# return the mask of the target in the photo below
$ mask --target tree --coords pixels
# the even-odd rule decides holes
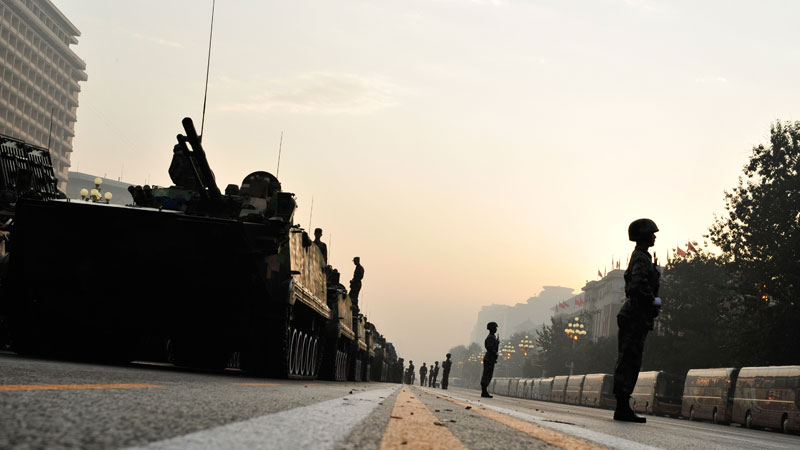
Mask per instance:
[[[719,217],[710,228],[708,238],[723,251],[723,256],[731,263],[741,300],[739,305],[742,322],[737,325],[743,338],[736,340],[740,356],[745,362],[764,364],[782,364],[796,362],[800,357],[800,347],[786,344],[800,339],[800,308],[798,304],[800,285],[800,176],[797,171],[800,160],[800,122],[777,122],[771,126],[769,146],[759,145],[753,148],[749,163],[744,168],[744,175],[733,190],[725,193],[726,216]]]
[[[692,368],[729,366],[738,352],[736,331],[742,318],[740,311],[741,298],[736,289],[736,285],[730,272],[731,266],[724,257],[712,255],[694,242],[698,251],[669,262],[662,277],[660,293],[665,302],[658,320],[658,331],[647,337],[643,366],[645,370],[665,370],[682,374]]]
[[[546,376],[554,376],[567,374],[569,371],[566,365],[571,359],[572,350],[572,341],[568,338],[564,332],[565,325],[561,320],[551,317],[551,326],[543,326],[542,330],[537,330],[536,335],[536,345],[539,350],[543,368]]]

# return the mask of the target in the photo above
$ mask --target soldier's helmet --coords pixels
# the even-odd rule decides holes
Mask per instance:
[[[633,221],[629,226],[628,231],[629,240],[635,242],[651,234],[660,231],[654,221],[644,218]]]
[[[452,357],[451,356],[451,353],[447,353],[446,356],[448,358]]]
[[[495,322],[489,322],[487,325],[487,330],[497,329],[498,328],[498,324]]]

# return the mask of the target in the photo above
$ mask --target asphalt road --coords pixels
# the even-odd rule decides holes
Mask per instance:
[[[237,371],[207,373],[149,364],[114,366],[27,358],[0,352],[0,449],[110,449],[123,448],[178,449],[201,448],[370,449],[465,448],[472,449],[631,448],[702,449],[800,448],[800,436],[649,416],[646,426],[611,421],[609,411],[499,397],[482,402],[476,391],[460,389],[440,390],[381,383],[310,382],[251,378]]]

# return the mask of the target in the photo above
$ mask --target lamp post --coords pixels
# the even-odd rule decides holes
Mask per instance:
[[[523,353],[526,358],[528,355],[529,350],[533,349],[534,348],[534,344],[532,340],[526,335],[524,339],[522,339],[518,345],[520,349]]]
[[[513,343],[509,341],[507,341],[500,350],[500,353],[505,355],[505,358],[507,361],[510,360],[513,354],[516,353],[515,347]],[[506,362],[505,366],[506,368],[505,372],[506,376],[510,376],[510,364]]]
[[[105,203],[108,204],[112,198],[112,194],[109,192],[107,192],[103,195],[101,192],[102,178],[96,177],[94,180],[95,187],[93,189],[89,190],[85,188],[81,189],[80,194],[82,200],[86,201],[99,202],[105,199]]]
[[[584,324],[580,322],[580,317],[576,316],[573,321],[569,322],[564,330],[564,331],[568,338],[572,340],[572,345],[574,351],[576,342],[582,337],[586,336],[587,332]],[[574,365],[574,352],[573,353],[573,357],[571,361],[567,365],[570,369],[570,377],[573,373]]]

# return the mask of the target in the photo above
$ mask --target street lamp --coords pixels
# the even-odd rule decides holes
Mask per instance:
[[[584,324],[580,322],[580,317],[575,317],[574,320],[569,322],[564,330],[567,337],[573,341],[573,350],[577,341],[582,337],[588,335]],[[574,374],[573,373],[574,365],[574,354],[573,358],[567,366],[570,368],[570,375]]]
[[[512,354],[517,352],[516,351],[512,342],[506,342],[503,347],[500,351],[500,353],[505,353],[506,355],[506,360],[510,359]]]
[[[574,321],[570,321],[564,331],[567,335],[569,339],[576,341],[587,334],[584,323],[580,323],[580,318],[575,316]]]
[[[534,344],[532,340],[530,340],[529,336],[526,335],[524,339],[523,338],[518,345],[526,358],[528,355],[528,351],[534,348]]]

